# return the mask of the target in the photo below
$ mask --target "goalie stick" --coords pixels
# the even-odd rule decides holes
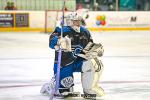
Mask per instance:
[[[59,87],[60,74],[60,70],[61,62],[62,51],[61,46],[58,52],[58,58],[57,67],[56,80],[55,88],[53,89],[52,94],[49,99],[49,100],[53,100],[54,96],[54,95],[58,89]],[[64,22],[64,16],[65,6],[65,2],[67,1],[63,0],[62,14],[61,28],[61,38],[63,36],[63,32]]]

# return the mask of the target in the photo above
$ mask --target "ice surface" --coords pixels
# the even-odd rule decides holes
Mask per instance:
[[[101,77],[100,85],[101,85],[107,94],[103,97],[97,99],[100,100],[149,100],[150,98],[150,40],[150,36],[149,31],[121,31],[113,32],[100,32],[92,33],[93,38],[95,42],[101,42],[104,46],[105,51],[104,55],[101,59],[104,65],[104,69],[103,73]],[[48,100],[49,98],[48,96],[44,96],[39,93],[41,87],[43,83],[49,81],[53,74],[53,67],[54,51],[48,47],[48,43],[49,35],[44,33],[13,33],[7,32],[9,33],[0,33],[0,100]],[[80,78],[80,73],[74,73],[75,83],[75,91],[82,91]],[[80,100],[84,98],[69,98],[69,100]]]

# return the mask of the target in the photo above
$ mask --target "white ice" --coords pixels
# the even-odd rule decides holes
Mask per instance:
[[[104,97],[98,98],[98,100],[150,100],[150,40],[150,31],[111,31],[109,32],[100,32],[92,33],[93,38],[95,42],[101,42],[104,46],[105,51],[103,57],[101,58],[103,62],[104,66],[104,70],[100,80],[100,86],[104,89],[106,94]],[[48,100],[49,98],[48,96],[44,96],[39,93],[41,87],[44,83],[49,81],[53,74],[53,67],[54,51],[49,48],[48,45],[49,35],[44,33],[18,33],[20,32],[12,33],[8,32],[8,33],[1,32],[0,35],[0,100]],[[80,73],[75,73],[74,75],[75,81],[74,79],[75,85],[75,91],[79,91],[82,92],[81,81]],[[84,98],[71,98],[78,100]]]

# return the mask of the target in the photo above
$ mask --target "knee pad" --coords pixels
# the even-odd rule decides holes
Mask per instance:
[[[64,87],[62,88],[69,88],[73,86],[74,85],[73,81],[73,77],[71,76],[63,78],[60,82],[62,87],[60,87],[60,88]]]

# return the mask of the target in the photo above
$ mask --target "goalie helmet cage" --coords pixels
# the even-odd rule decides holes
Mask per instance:
[[[60,10],[46,10],[45,13],[45,33],[52,32],[53,32],[56,26],[60,26],[60,23],[62,15],[62,11]],[[70,13],[74,11],[65,11],[65,16]]]

